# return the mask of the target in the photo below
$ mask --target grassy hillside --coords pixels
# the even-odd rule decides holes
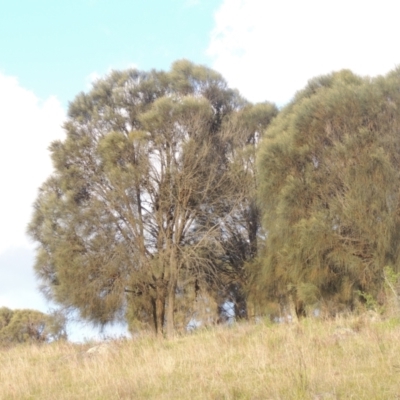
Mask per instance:
[[[274,325],[262,324],[252,325],[246,324],[197,332],[191,335],[170,340],[159,340],[148,337],[131,340],[114,341],[92,353],[85,352],[94,344],[79,345],[67,343],[40,346],[23,346],[0,350],[0,399],[7,399],[181,399],[400,399],[400,324],[398,320],[372,321],[365,317],[359,317],[332,321],[306,320],[298,324],[286,324]]]

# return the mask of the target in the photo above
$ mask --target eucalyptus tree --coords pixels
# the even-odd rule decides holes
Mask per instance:
[[[319,301],[333,312],[344,307],[353,308],[359,293],[379,299],[383,282],[383,268],[388,264],[397,272],[399,268],[400,196],[400,137],[398,133],[400,124],[400,70],[396,69],[384,77],[362,78],[346,70],[313,79],[304,90],[300,91],[289,105],[284,108],[270,126],[260,146],[258,165],[260,189],[259,201],[263,214],[263,225],[266,231],[266,255],[261,268],[253,273],[253,288],[258,294],[258,299],[287,299],[293,295],[299,314],[304,314],[304,305]]]
[[[94,84],[90,93],[80,93],[69,106],[68,119],[65,124],[66,140],[53,142],[50,148],[55,171],[40,189],[28,232],[38,244],[35,271],[48,297],[65,306],[79,310],[81,316],[95,323],[104,324],[119,317],[126,318],[144,328],[150,328],[159,334],[173,334],[176,310],[181,310],[186,324],[191,317],[189,298],[195,299],[201,282],[217,280],[217,262],[225,252],[221,242],[221,223],[229,217],[240,200],[241,193],[233,176],[228,152],[232,137],[224,129],[228,120],[247,105],[237,92],[228,88],[222,77],[214,71],[184,60],[174,63],[170,72],[129,70],[114,72]]]

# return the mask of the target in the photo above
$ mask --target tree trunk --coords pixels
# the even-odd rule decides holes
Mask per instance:
[[[162,337],[163,335],[164,316],[165,310],[165,292],[163,288],[162,282],[157,282],[156,290],[156,294],[154,315],[155,329],[157,337]]]
[[[259,213],[257,207],[253,201],[249,207],[247,225],[250,248],[251,259],[257,256],[258,251],[257,240],[257,234],[260,224],[260,218]]]
[[[166,324],[166,333],[167,337],[173,337],[175,329],[174,321],[175,307],[175,300],[177,284],[177,277],[178,273],[177,268],[177,254],[175,249],[172,248],[170,258],[170,266],[169,264],[170,270],[169,279],[167,291],[168,291],[167,296]]]
[[[167,308],[166,317],[166,335],[168,338],[173,337],[175,329],[174,320],[175,296],[176,288],[176,284],[175,279],[171,279],[169,283],[168,290]]]
[[[247,317],[249,321],[255,322],[256,318],[255,311],[255,307],[253,301],[249,301],[247,298]]]
[[[292,322],[298,322],[299,320],[297,312],[296,301],[295,296],[293,295],[289,295],[287,301],[289,314],[291,317]],[[284,315],[284,317],[287,321],[288,318],[288,315]],[[286,309],[285,312],[286,314]]]
[[[296,294],[292,294],[288,296],[288,301],[289,311],[293,322],[298,322],[301,318],[305,318],[307,316],[304,302],[298,298]]]

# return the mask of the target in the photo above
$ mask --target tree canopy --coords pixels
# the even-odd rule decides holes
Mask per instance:
[[[39,243],[35,267],[36,272],[48,297],[65,306],[79,310],[81,316],[101,325],[119,317],[128,319],[132,329],[151,329],[160,334],[172,334],[177,323],[184,327],[198,315],[196,309],[202,301],[208,311],[212,299],[223,303],[223,286],[230,272],[230,284],[237,283],[243,275],[244,261],[232,268],[234,257],[228,258],[227,252],[232,244],[233,232],[239,239],[238,218],[247,219],[247,225],[240,232],[242,244],[247,243],[243,236],[247,230],[251,243],[250,256],[254,255],[258,225],[254,228],[254,192],[247,190],[248,185],[254,185],[254,156],[245,155],[244,149],[255,142],[277,111],[272,104],[253,106],[228,86],[222,77],[213,70],[183,60],[174,63],[170,72],[155,71],[145,72],[134,69],[114,72],[96,82],[90,92],[79,94],[69,107],[68,119],[65,124],[66,140],[54,142],[50,147],[55,171],[40,189],[28,231],[32,238]]]
[[[67,338],[65,327],[65,320],[61,314],[56,312],[52,314],[45,314],[35,310],[23,309],[12,310],[3,306],[0,310],[0,345],[7,345],[21,343],[40,343],[63,339]]]
[[[344,309],[354,309],[363,299],[372,298],[379,302],[385,302],[385,270],[399,273],[400,191],[400,139],[400,69],[376,78],[362,77],[345,70],[314,78],[280,112],[272,103],[251,104],[230,88],[219,73],[182,59],[174,63],[170,71],[115,71],[94,83],[91,91],[78,95],[70,105],[65,125],[66,139],[51,144],[54,172],[39,190],[28,232],[38,244],[35,269],[44,293],[55,302],[79,312],[82,317],[98,324],[105,324],[119,318],[127,320],[131,331],[149,329],[160,335],[173,335],[175,328],[184,329],[199,322],[214,323],[231,315],[226,310],[227,304],[233,305],[235,318],[246,318],[260,314],[267,304],[278,304],[289,314],[288,304],[295,304],[297,315],[305,315],[307,305],[316,305],[332,314]]]
[[[304,313],[301,303],[310,304],[318,302],[333,312],[344,307],[353,308],[359,293],[367,293],[378,299],[382,291],[383,269],[387,264],[397,272],[399,268],[400,198],[400,139],[399,135],[400,113],[400,70],[396,69],[384,77],[362,78],[346,70],[315,78],[282,110],[270,126],[260,146],[258,164],[260,188],[259,203],[263,213],[263,225],[266,232],[266,249],[261,268],[253,272],[253,287],[263,299],[286,299],[292,295],[298,306],[297,312]]]

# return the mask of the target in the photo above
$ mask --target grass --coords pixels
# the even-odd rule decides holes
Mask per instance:
[[[231,327],[219,327],[168,340],[160,340],[150,337],[110,342],[106,352],[87,354],[86,350],[94,344],[79,345],[68,343],[57,343],[40,346],[18,346],[0,351],[0,399],[7,399],[247,399],[400,399],[400,324],[399,320],[373,321],[361,317],[326,321],[314,319],[305,320],[297,324],[238,324]]]

